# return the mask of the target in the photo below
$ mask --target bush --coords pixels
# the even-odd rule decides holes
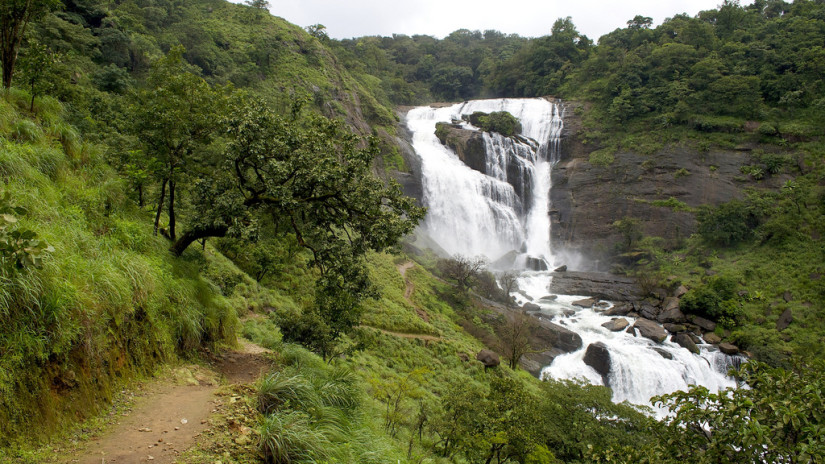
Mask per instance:
[[[475,112],[468,116],[463,116],[463,119],[485,131],[490,132],[496,132],[507,137],[511,137],[521,133],[522,129],[522,125],[518,119],[507,111],[489,113]]]
[[[738,285],[735,278],[728,276],[715,276],[707,284],[692,289],[682,298],[680,306],[685,312],[716,320],[727,326],[732,326],[739,322],[744,316],[744,311],[736,300],[736,289]]]
[[[759,219],[749,206],[737,199],[727,203],[722,204],[715,208],[703,207],[699,210],[697,217],[699,234],[706,241],[716,245],[730,246],[751,239],[754,234],[753,229],[759,225]]]

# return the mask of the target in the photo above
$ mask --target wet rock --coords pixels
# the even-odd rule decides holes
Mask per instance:
[[[655,347],[651,347],[652,350],[656,352],[665,359],[672,360],[673,358],[672,354],[668,351],[662,348]]]
[[[604,310],[610,307],[610,303],[609,303],[605,301],[599,301],[594,305],[594,309],[599,310]]]
[[[685,332],[687,331],[687,327],[682,324],[666,323],[664,323],[663,326],[666,330],[672,333],[678,333]]]
[[[679,324],[683,323],[687,320],[685,316],[677,306],[676,308],[668,310],[662,313],[657,316],[657,320],[661,323],[666,323]]]
[[[697,343],[697,345],[702,343],[702,339],[697,335],[691,332],[688,332],[687,334],[696,345]]]
[[[687,349],[689,351],[695,354],[699,354],[700,350],[699,349],[691,338],[688,333],[681,333],[673,336],[672,341]]]
[[[697,316],[691,316],[690,319],[691,322],[702,329],[708,332],[713,332],[716,328],[716,323],[701,317]]]
[[[604,313],[607,316],[625,316],[633,310],[632,306],[628,303],[622,303],[615,305]]]
[[[482,363],[485,368],[490,368],[497,367],[500,363],[500,359],[498,354],[490,350],[483,349],[476,355],[476,359]]]
[[[608,330],[615,332],[621,331],[625,329],[629,326],[629,322],[626,319],[618,318],[602,324],[602,327],[604,327]]]
[[[554,272],[566,272],[568,268],[567,265],[562,265],[554,270]]]
[[[739,349],[735,345],[728,343],[720,343],[719,346],[720,352],[721,350],[724,354],[731,355],[735,355],[739,353]]]
[[[706,333],[703,338],[706,343],[711,344],[717,344],[721,343],[721,337],[720,337],[714,333],[710,332],[712,333]]]
[[[534,303],[528,302],[523,305],[522,308],[525,311],[531,312],[536,311],[540,311],[541,307],[538,305]]]
[[[548,296],[544,296],[539,299],[539,303],[549,304],[550,303],[554,302],[558,299],[558,295],[546,295]]]
[[[646,319],[638,319],[635,323],[633,327],[637,329],[641,335],[658,343],[662,342],[666,339],[667,335],[665,331],[661,326],[654,322]]]
[[[634,336],[634,337],[637,336],[634,326],[629,326],[625,332]]]
[[[608,385],[608,377],[611,367],[611,361],[610,354],[606,345],[601,342],[588,345],[584,358],[584,363],[592,367],[595,371],[601,375],[605,385]]]
[[[543,258],[528,256],[525,263],[526,267],[530,270],[535,271],[545,271],[549,269],[547,262]]]
[[[592,298],[588,298],[586,299],[578,300],[571,303],[573,307],[574,306],[575,306],[583,308],[592,308],[597,302],[597,300]]]
[[[549,321],[544,318],[538,318],[537,328],[533,331],[532,345],[540,348],[545,347],[549,349],[556,348],[566,353],[572,352],[580,349],[583,345],[581,337],[576,333]]]
[[[660,308],[659,308],[651,302],[646,300],[637,305],[637,310],[642,317],[652,320],[656,320],[660,312]]]
[[[568,309],[566,310],[565,310],[561,313],[566,317],[571,317],[575,316],[576,312],[577,311]]]
[[[787,308],[780,316],[776,324],[776,328],[778,331],[782,331],[786,329],[793,321],[793,316],[791,308]]]
[[[553,274],[553,278],[549,286],[549,291],[556,294],[575,295],[591,295],[596,299],[601,299],[613,301],[633,301],[641,298],[639,289],[634,278],[607,273],[567,271]]]

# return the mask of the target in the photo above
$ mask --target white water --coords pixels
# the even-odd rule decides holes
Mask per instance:
[[[582,349],[572,353],[561,355],[542,371],[542,376],[558,379],[580,379],[598,385],[604,384],[601,376],[583,361],[588,344],[602,342],[607,346],[611,360],[611,369],[608,379],[615,402],[628,401],[635,404],[648,405],[651,397],[687,389],[693,385],[702,385],[713,391],[736,386],[736,382],[725,374],[735,359],[726,355],[709,345],[699,345],[701,355],[695,355],[679,345],[669,341],[658,344],[646,338],[629,334],[624,331],[611,332],[600,325],[613,319],[593,310],[575,307],[570,303],[586,297],[559,295],[557,300],[549,304],[537,301],[547,295],[548,273],[524,273],[519,280],[519,287],[523,293],[530,296],[542,309],[542,313],[553,318],[553,322],[580,334],[583,342]],[[657,348],[669,352],[673,359],[669,361],[652,348]],[[564,316],[564,311],[576,310],[573,316]],[[655,408],[656,415],[661,416],[667,411]],[[521,304],[526,300],[523,296],[517,295]],[[634,318],[626,318],[632,326]]]
[[[413,135],[413,147],[422,160],[422,177],[425,203],[430,211],[423,227],[448,253],[469,256],[485,256],[492,261],[509,252],[526,246],[528,254],[553,262],[549,243],[550,223],[548,217],[551,163],[557,161],[558,139],[563,123],[562,108],[543,99],[503,99],[472,101],[438,109],[427,107],[412,109],[407,116],[407,124]],[[522,125],[522,134],[533,141],[519,141],[496,134],[485,133],[484,138],[488,153],[486,170],[491,175],[485,175],[470,168],[460,161],[456,154],[441,144],[434,134],[437,122],[450,122],[477,111],[486,112],[507,111],[519,119]],[[507,166],[510,161],[518,163],[520,174],[532,187],[533,194],[526,198],[524,187],[518,192],[508,182]],[[471,125],[464,123],[465,128],[474,129]]]
[[[545,259],[552,270],[555,265],[550,240],[549,199],[552,165],[559,160],[559,139],[563,126],[563,108],[540,98],[473,101],[437,109],[428,107],[416,108],[407,114],[407,124],[413,135],[413,147],[421,159],[424,201],[429,210],[424,226],[427,233],[449,253],[470,256],[484,255],[493,260],[513,250],[523,251],[513,267],[523,270],[527,255]],[[559,296],[555,302],[540,305],[543,313],[580,335],[583,341],[582,350],[557,357],[542,375],[560,379],[580,378],[595,384],[603,384],[601,376],[583,362],[586,347],[592,343],[601,342],[607,345],[611,358],[611,369],[608,381],[615,401],[648,405],[651,397],[698,385],[714,390],[736,386],[734,380],[725,376],[730,363],[737,361],[717,351],[709,345],[700,345],[701,355],[695,355],[669,340],[661,344],[623,332],[611,332],[600,325],[612,319],[590,309],[573,308],[571,302],[585,297]],[[487,152],[485,175],[468,167],[434,135],[437,122],[451,122],[476,111],[507,111],[519,119],[523,127],[522,134],[532,140],[518,141],[495,134],[483,134]],[[551,278],[548,272],[524,272],[519,280],[520,289],[536,301],[548,294],[547,288]],[[519,184],[517,192],[509,182],[507,165],[512,162],[518,163],[518,176],[531,187]],[[664,359],[653,347],[669,352],[673,360]],[[577,310],[573,317],[563,316],[564,311]],[[515,294],[521,305],[527,301],[523,296]],[[662,416],[666,411],[656,410],[657,415]],[[475,129],[464,122],[463,127]]]

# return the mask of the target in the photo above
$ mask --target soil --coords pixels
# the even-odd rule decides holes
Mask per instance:
[[[212,369],[193,366],[176,369],[171,377],[154,382],[135,394],[136,399],[132,409],[122,414],[121,419],[99,436],[90,438],[80,451],[62,462],[85,464],[175,463],[182,453],[196,443],[196,438],[208,429],[210,415],[216,411],[216,393],[220,384],[219,377],[227,383],[239,385],[253,383],[270,364],[265,354],[269,351],[246,341],[241,341],[240,350],[225,352],[214,357]]]

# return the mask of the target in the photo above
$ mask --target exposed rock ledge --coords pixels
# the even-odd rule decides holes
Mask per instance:
[[[552,280],[549,286],[549,291],[555,294],[578,295],[585,295],[616,302],[625,301],[636,301],[642,298],[641,292],[634,278],[607,273],[591,272],[578,272],[569,271],[552,273]]]

